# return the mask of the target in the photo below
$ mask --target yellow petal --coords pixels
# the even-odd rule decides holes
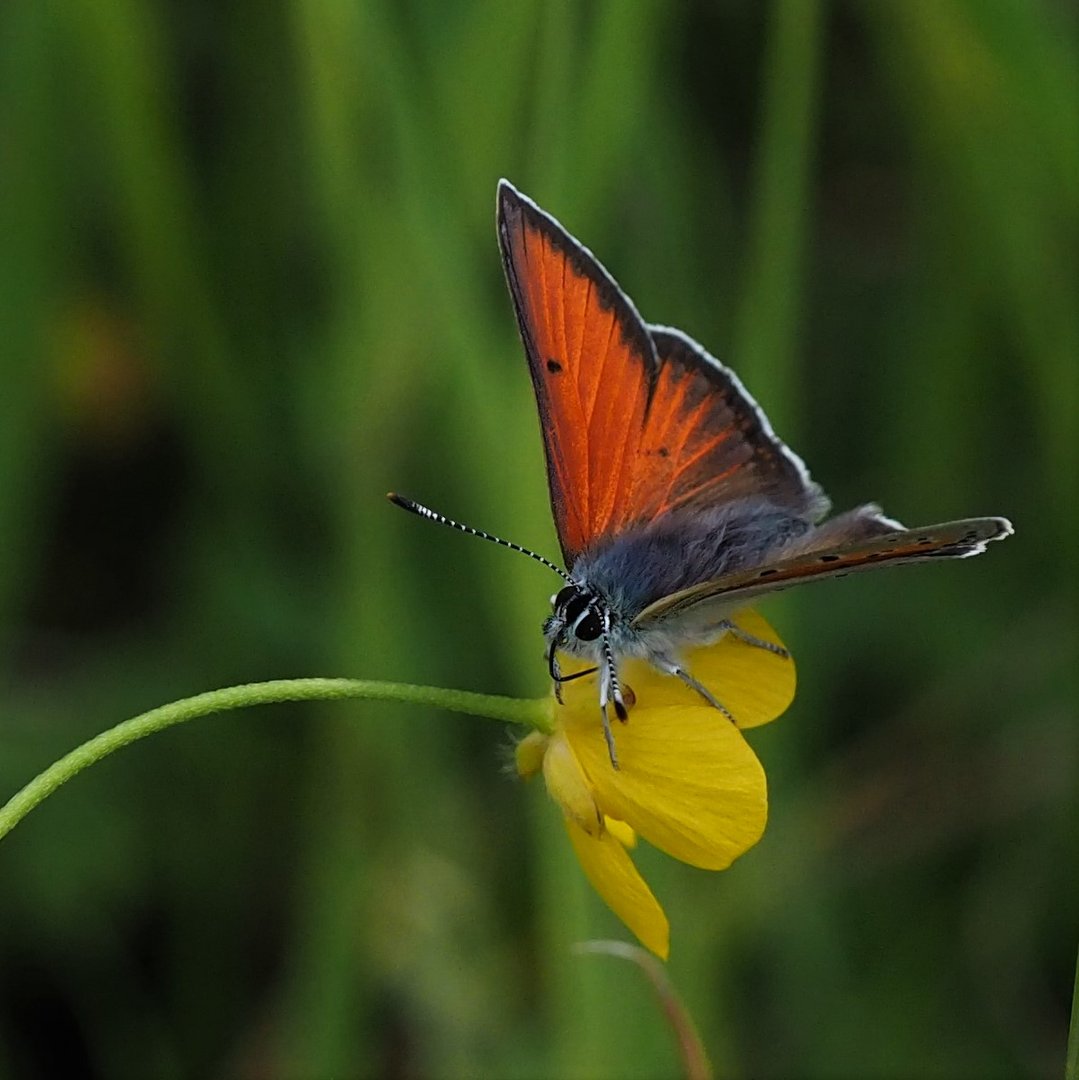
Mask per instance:
[[[604,821],[593,796],[592,789],[573,750],[562,733],[558,733],[549,738],[542,764],[544,779],[549,795],[560,805],[567,817],[571,819],[588,835],[601,835],[604,830]]]
[[[665,961],[669,953],[669,925],[662,908],[634,865],[622,843],[607,831],[592,837],[567,817],[565,822],[570,841],[588,880],[611,909],[637,937],[643,945]]]
[[[739,730],[717,711],[707,706],[645,708],[637,705],[625,724],[614,723],[620,770],[612,768],[598,718],[590,723],[574,715],[574,722],[566,726],[565,735],[594,790],[594,799],[604,814],[627,823],[652,844],[683,861],[707,869],[723,869],[761,838],[767,818],[767,792],[764,771]]]
[[[684,658],[687,670],[714,694],[731,713],[739,727],[747,728],[767,723],[781,715],[791,704],[797,688],[794,659],[742,641],[729,633],[718,644],[727,646],[720,652],[716,646],[706,646],[690,651]],[[747,634],[782,648],[782,643],[766,620],[754,611],[746,610],[731,617],[735,626]]]
[[[728,632],[715,643],[687,651],[682,660],[687,671],[711,692],[734,718],[739,727],[746,728],[769,722],[785,711],[793,699],[796,687],[795,666],[791,658],[745,642]],[[672,705],[701,706],[701,695],[676,677],[665,675],[644,660],[629,660],[619,666],[621,682],[632,689],[638,707]],[[560,716],[565,709],[598,711],[596,677],[592,676],[564,685],[565,708],[557,710]],[[781,642],[766,620],[754,611],[747,609],[733,616],[731,621],[747,634],[780,647]],[[581,668],[584,663],[563,664],[567,672]]]
[[[515,763],[518,774],[522,779],[529,779],[541,770],[543,760],[550,737],[538,731],[532,731],[515,746]]]
[[[604,827],[627,849],[635,848],[637,841],[636,834],[632,828],[624,822],[610,817],[604,817]]]

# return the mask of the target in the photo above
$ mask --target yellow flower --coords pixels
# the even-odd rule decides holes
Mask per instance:
[[[763,769],[739,730],[766,723],[780,715],[794,698],[794,663],[787,657],[727,634],[717,643],[691,651],[685,658],[687,668],[731,712],[736,724],[705,703],[693,689],[642,661],[627,661],[620,666],[620,682],[631,689],[633,701],[626,724],[613,723],[620,769],[612,768],[600,721],[595,676],[581,678],[563,686],[564,705],[553,702],[552,733],[533,732],[517,746],[517,771],[526,778],[542,770],[549,794],[563,811],[570,841],[585,873],[601,897],[647,948],[665,960],[669,951],[669,926],[664,912],[628,854],[638,835],[677,859],[704,869],[724,869],[761,838],[767,818],[767,788]],[[771,627],[756,612],[744,611],[733,619],[738,628],[757,639],[781,645]]]

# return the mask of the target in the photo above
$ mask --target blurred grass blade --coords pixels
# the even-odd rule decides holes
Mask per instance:
[[[769,33],[765,61],[749,246],[744,262],[744,281],[732,360],[759,398],[768,402],[768,412],[777,429],[794,441],[798,431],[799,380],[797,376],[798,326],[803,289],[803,250],[809,227],[816,129],[821,41],[820,8],[816,0],[774,0],[770,8]]]

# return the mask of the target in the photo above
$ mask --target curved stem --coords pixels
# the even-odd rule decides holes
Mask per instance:
[[[713,1074],[708,1056],[690,1013],[675,990],[663,965],[652,955],[638,946],[616,940],[596,940],[575,944],[573,951],[579,954],[605,954],[626,960],[637,965],[649,980],[663,1009],[665,1017],[675,1037],[686,1080],[712,1080]]]
[[[203,693],[158,707],[122,722],[77,747],[36,776],[0,808],[0,840],[37,805],[83,769],[136,740],[183,722],[214,713],[255,705],[289,701],[344,699],[348,698],[420,704],[524,725],[544,731],[550,731],[550,706],[546,700],[526,700],[431,687],[366,680],[310,678],[246,684]]]

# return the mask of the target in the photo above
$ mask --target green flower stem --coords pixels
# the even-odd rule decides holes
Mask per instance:
[[[124,746],[176,724],[218,712],[275,702],[350,699],[389,701],[430,706],[527,726],[549,733],[551,722],[550,704],[546,699],[526,700],[432,687],[364,680],[309,678],[247,684],[211,691],[164,705],[122,722],[82,744],[44,770],[0,808],[0,840],[37,805],[76,774]]]

